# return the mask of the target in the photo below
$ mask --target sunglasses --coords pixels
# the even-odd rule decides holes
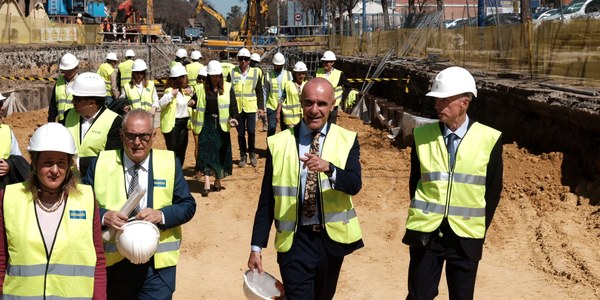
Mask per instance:
[[[150,133],[138,133],[124,132],[124,136],[128,141],[132,142],[136,140],[136,138],[138,138],[143,142],[148,142],[152,138],[152,134]]]
[[[239,56],[238,61],[250,61],[250,57],[240,57]]]

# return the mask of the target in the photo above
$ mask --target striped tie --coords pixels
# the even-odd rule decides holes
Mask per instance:
[[[307,169],[307,174],[305,187],[303,209],[303,213],[304,217],[308,219],[312,218],[315,214],[316,210],[316,197],[318,177],[316,172]],[[311,143],[309,153],[319,155],[319,142],[320,132],[316,132]]]
[[[139,184],[139,170],[141,166],[139,164],[135,164],[133,170],[132,178],[131,179],[129,183],[128,192],[128,197],[133,193],[138,186]],[[140,210],[140,205],[138,204],[134,210],[130,213],[129,217],[135,217]]]

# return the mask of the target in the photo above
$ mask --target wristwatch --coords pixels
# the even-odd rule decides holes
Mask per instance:
[[[335,167],[330,161],[329,166],[329,170],[325,172],[324,173],[329,177],[331,177],[332,176],[335,169]]]

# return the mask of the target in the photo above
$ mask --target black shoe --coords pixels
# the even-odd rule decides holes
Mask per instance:
[[[216,186],[218,185],[216,185],[212,187],[211,190],[211,191],[216,192],[218,192],[225,189],[226,188],[220,185]]]
[[[209,193],[209,189],[202,189],[201,192],[201,196],[203,197],[207,197]]]

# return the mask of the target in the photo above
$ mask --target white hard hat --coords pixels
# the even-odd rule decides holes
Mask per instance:
[[[335,54],[331,51],[327,50],[329,51],[325,51],[322,58],[319,60],[324,61],[335,61],[336,59],[336,58]]]
[[[61,57],[59,66],[60,70],[71,70],[78,66],[79,62],[77,58],[72,54],[71,53],[67,53]]]
[[[0,93],[0,101],[5,99],[7,98]]]
[[[285,294],[282,283],[267,272],[260,273],[247,270],[244,274],[244,286],[243,284],[245,299],[254,300],[278,299]]]
[[[159,243],[160,233],[158,228],[153,224],[147,221],[136,220],[128,223],[122,226],[122,229],[117,232],[115,240],[119,253],[129,260],[132,264],[142,264],[148,262],[155,253]]]
[[[301,60],[294,65],[293,72],[307,72],[307,66]]]
[[[147,70],[147,64],[141,59],[135,59],[132,66],[132,72],[145,71]]]
[[[472,75],[464,68],[454,66],[445,69],[438,73],[432,84],[430,92],[425,95],[437,98],[445,98],[469,92],[473,94],[474,97],[477,97],[477,90],[475,81]]]
[[[204,67],[200,68],[198,75],[201,76],[207,77],[208,75],[207,70],[207,66],[202,66]]]
[[[251,60],[256,62],[260,62],[261,60],[261,58],[259,54],[257,53],[252,53],[251,56]]]
[[[51,122],[38,127],[31,137],[27,150],[30,152],[53,151],[61,152],[73,155],[76,154],[76,147],[71,133],[61,123]]]
[[[117,54],[113,52],[111,52],[107,54],[106,59],[107,60],[109,60],[118,61]]]
[[[213,60],[209,62],[207,66],[207,74],[210,75],[221,75],[223,70],[222,66],[220,62],[216,60]]]
[[[70,89],[70,93],[75,96],[86,97],[106,97],[106,87],[104,79],[98,74],[90,72],[86,72],[78,75],[75,79],[73,85]]]
[[[179,48],[176,52],[176,57],[180,58],[184,58],[188,57],[187,50],[183,48]]]
[[[125,57],[135,57],[135,54],[133,50],[132,49],[128,49],[125,54]]]
[[[77,15],[77,18],[81,18],[82,16],[81,12],[80,14],[79,12]]]
[[[285,63],[285,58],[283,54],[279,52],[278,52],[273,56],[272,63],[275,65],[284,65]]]
[[[182,64],[178,63],[171,67],[169,77],[174,78],[179,77],[185,75],[187,75],[187,71],[185,67]]]
[[[239,50],[237,54],[237,57],[251,57],[250,51],[248,49],[244,48],[243,48]]]
[[[193,60],[197,60],[201,58],[202,58],[201,52],[196,50],[195,50],[191,52],[190,58]]]

